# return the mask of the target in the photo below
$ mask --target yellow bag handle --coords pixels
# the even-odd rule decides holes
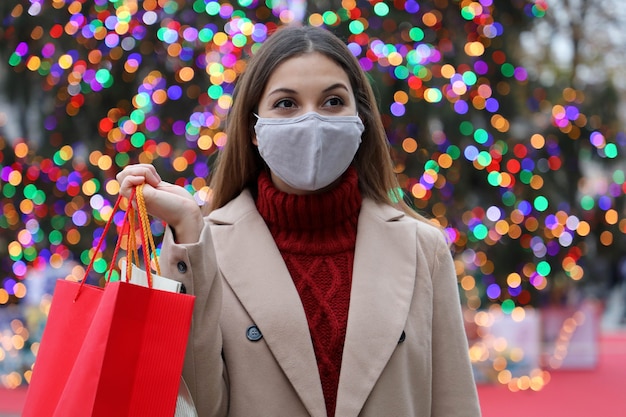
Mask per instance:
[[[128,243],[126,273],[126,279],[130,281],[132,274],[132,262],[139,266],[138,244],[135,233],[136,224],[135,223],[137,217],[139,221],[139,229],[143,246],[143,250],[144,260],[149,287],[152,287],[152,280],[150,254],[154,255],[154,263],[156,274],[161,275],[156,249],[144,198],[143,193],[143,183],[135,188],[128,205],[127,214],[127,222],[129,227],[128,236]],[[133,195],[136,203],[136,211],[132,204],[133,199]]]

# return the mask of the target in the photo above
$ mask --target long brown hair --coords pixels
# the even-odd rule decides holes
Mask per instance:
[[[268,80],[275,68],[286,60],[306,53],[317,52],[327,56],[343,68],[349,79],[356,98],[357,111],[365,126],[361,143],[353,162],[358,174],[360,188],[363,195],[381,203],[390,204],[419,219],[424,219],[403,201],[389,151],[389,146],[376,103],[375,96],[365,73],[344,42],[327,30],[314,27],[285,27],[276,31],[256,52],[238,81],[233,94],[233,105],[230,111],[226,127],[227,143],[220,152],[210,181],[211,195],[209,210],[221,207],[233,199],[246,187],[254,184],[260,171],[266,166],[252,142],[254,121],[253,113],[256,109]]]

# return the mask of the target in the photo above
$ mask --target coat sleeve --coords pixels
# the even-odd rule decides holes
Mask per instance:
[[[228,407],[227,386],[222,358],[222,337],[219,326],[222,301],[221,275],[217,263],[208,220],[205,217],[199,242],[191,244],[175,244],[170,227],[166,228],[160,255],[160,264],[163,276],[183,282],[187,293],[195,295],[195,301],[193,315],[183,372],[183,376],[193,398],[199,417],[213,417],[226,416]]]
[[[464,328],[456,275],[452,257],[443,237],[440,235],[436,241],[435,258],[431,275],[433,283],[432,366],[433,378],[432,393],[432,417],[477,417],[481,415],[475,383],[469,358],[468,343]]]

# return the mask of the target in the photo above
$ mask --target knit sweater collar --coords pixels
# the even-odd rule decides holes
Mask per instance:
[[[339,184],[329,191],[317,194],[296,195],[283,192],[277,189],[266,172],[262,172],[258,179],[258,196],[256,202],[257,209],[264,219],[281,250],[298,251],[311,250],[311,245],[318,249],[321,241],[330,245],[321,251],[328,253],[339,250],[345,250],[354,245],[358,215],[362,202],[362,198],[358,186],[358,177],[355,169],[351,166],[343,175]]]

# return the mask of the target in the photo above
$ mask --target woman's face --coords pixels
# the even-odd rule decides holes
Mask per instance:
[[[325,116],[353,116],[357,114],[356,101],[348,76],[342,67],[318,51],[297,56],[289,59],[277,66],[269,78],[258,105],[258,116],[265,118],[293,118],[309,112],[316,112]],[[272,179],[276,187],[284,192],[303,194],[299,190],[295,190],[272,173]],[[255,136],[252,143],[258,144]]]
[[[356,115],[356,103],[349,79],[345,71],[331,59],[318,52],[312,52],[289,59],[277,66],[269,78],[258,105],[258,113],[259,117],[280,118],[292,118],[313,111],[329,116],[338,115]]]

